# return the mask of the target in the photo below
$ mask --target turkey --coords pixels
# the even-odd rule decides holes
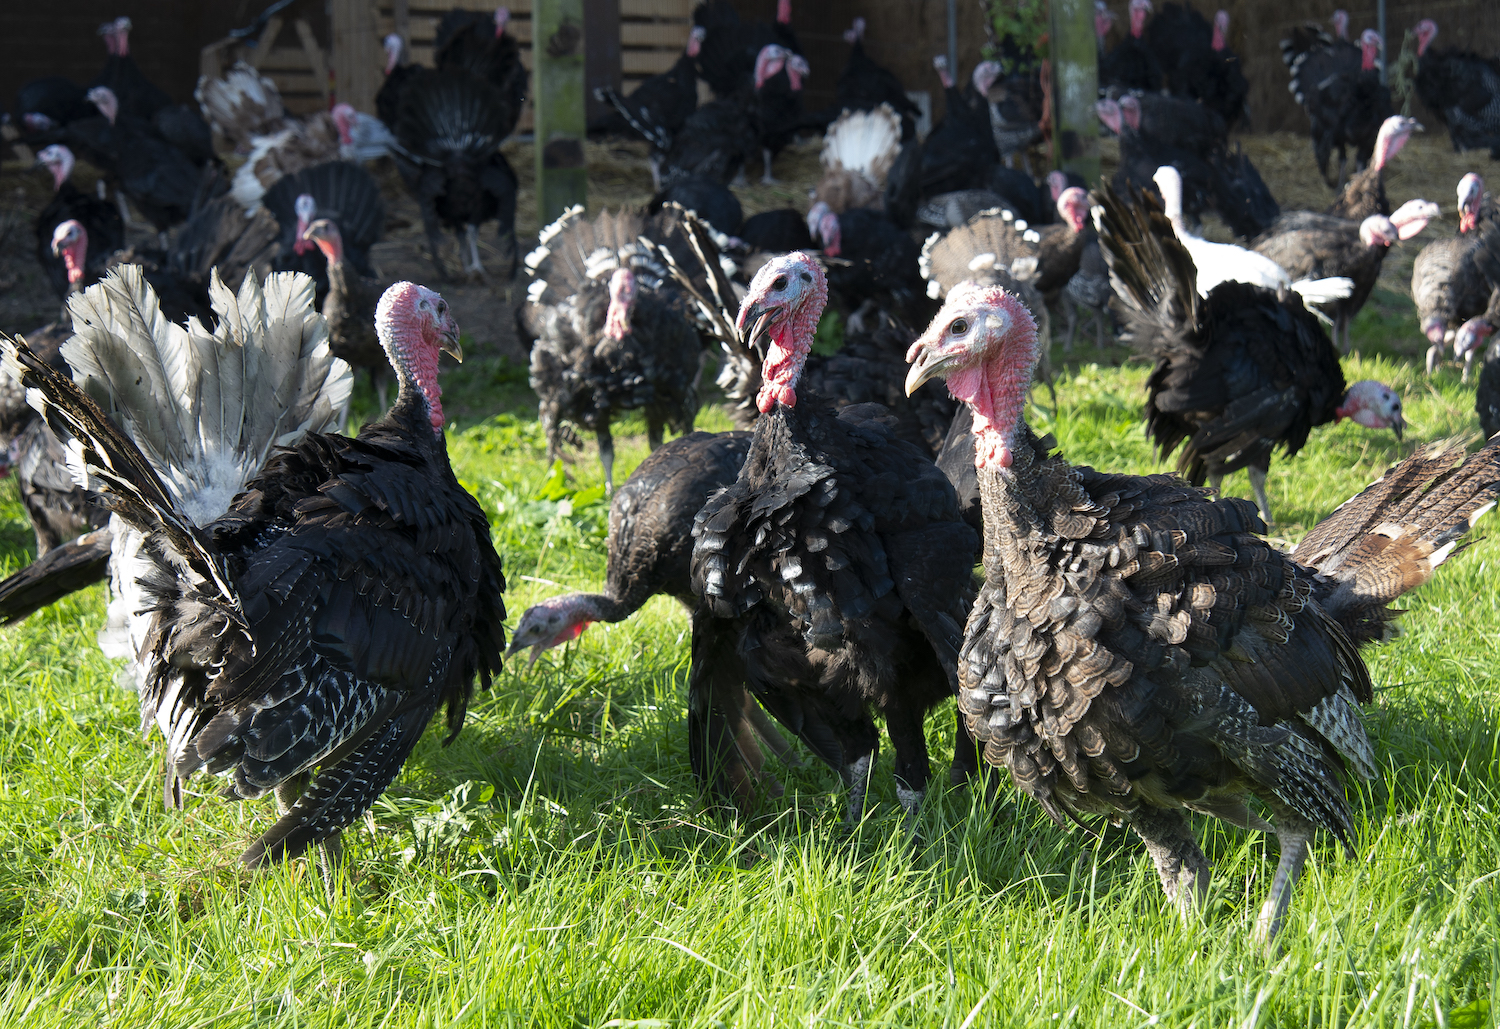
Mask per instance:
[[[301,120],[286,114],[274,82],[240,62],[220,78],[201,77],[194,94],[213,129],[247,158],[234,175],[230,193],[250,212],[259,207],[267,190],[283,177],[319,164],[337,160],[372,160],[391,152],[395,140],[391,131],[376,117],[357,111],[347,103],[336,104],[330,111],[313,113]]]
[[[917,175],[919,194],[924,197],[983,186],[987,172],[998,163],[985,97],[999,72],[999,65],[992,61],[980,62],[972,72],[970,80],[961,91],[957,88],[944,55],[933,57],[933,65],[944,87],[944,117],[932,130],[922,145]]]
[[[326,262],[314,243],[305,238],[306,229],[317,217],[333,222],[340,231],[343,254],[358,274],[368,278],[376,276],[370,257],[371,248],[382,238],[384,227],[384,206],[376,180],[365,168],[348,161],[330,161],[289,174],[276,182],[266,193],[262,203],[280,225],[279,248],[273,267],[278,271],[297,271],[311,276],[317,284],[320,304],[326,295],[329,283]]]
[[[406,42],[400,34],[390,33],[383,39],[383,48],[386,54],[383,83],[375,98],[376,114],[380,121],[388,128],[394,125],[404,90],[414,80],[431,72],[422,66],[402,62],[407,53]]]
[[[1500,60],[1471,52],[1452,49],[1428,51],[1439,30],[1433,19],[1423,19],[1414,30],[1418,41],[1418,67],[1415,83],[1417,96],[1447,127],[1455,151],[1489,149],[1491,160],[1500,160]]]
[[[1189,231],[1183,219],[1181,178],[1174,167],[1164,166],[1157,170],[1154,180],[1161,198],[1165,215],[1198,271],[1196,281],[1199,294],[1206,297],[1220,282],[1233,281],[1255,285],[1275,291],[1290,290],[1297,293],[1308,303],[1325,303],[1347,298],[1353,293],[1353,281],[1345,277],[1292,280],[1286,270],[1269,257],[1238,246],[1205,240]]]
[[[1483,201],[1483,182],[1475,173],[1464,175],[1457,188],[1460,235],[1432,240],[1418,255],[1413,265],[1411,291],[1418,313],[1420,329],[1430,344],[1426,364],[1430,376],[1442,358],[1446,346],[1454,341],[1458,326],[1484,312],[1493,289],[1473,258],[1478,235],[1474,230],[1479,222]],[[1464,382],[1468,377],[1474,351],[1468,350],[1465,355]]]
[[[1223,10],[1216,11],[1212,26],[1191,6],[1168,2],[1146,27],[1146,41],[1163,72],[1165,86],[1173,95],[1198,101],[1222,118],[1228,127],[1248,118],[1247,100],[1250,88],[1238,58],[1228,47],[1229,13]]]
[[[71,123],[62,130],[63,141],[78,146],[90,162],[96,164],[160,234],[164,247],[166,231],[189,218],[206,177],[203,169],[187,153],[163,137],[149,122],[120,112],[118,99],[108,87],[99,86],[90,90],[88,96],[101,113],[103,121],[89,120]],[[209,172],[208,183],[216,181],[216,172]]]
[[[64,299],[73,289],[85,286],[99,278],[110,255],[124,246],[124,226],[118,210],[112,204],[80,191],[70,180],[75,161],[72,152],[63,145],[53,144],[38,152],[37,163],[51,173],[54,185],[54,196],[35,222],[36,256],[58,296]],[[84,247],[82,264],[76,260],[77,252],[69,246],[66,237],[59,239],[56,231],[64,224],[75,222],[79,227]]]
[[[529,384],[539,397],[539,417],[548,442],[547,462],[558,459],[566,422],[576,423],[596,433],[607,493],[612,492],[614,455],[611,421],[623,411],[643,408],[651,450],[662,446],[664,427],[690,433],[699,407],[697,384],[703,349],[692,304],[670,281],[670,271],[640,242],[643,236],[663,241],[674,235],[679,211],[675,207],[648,219],[634,212],[602,213],[591,222],[583,217],[583,207],[574,207],[539,234],[539,247],[524,259],[530,275],[528,321],[537,338],[531,352]]]
[[[863,41],[867,26],[866,18],[856,16],[850,29],[844,32],[843,38],[851,47],[849,59],[837,82],[835,103],[821,120],[832,121],[844,112],[873,112],[885,105],[899,119],[900,141],[909,142],[916,138],[916,123],[922,112],[908,95],[902,83],[892,72],[873,61],[865,52]]]
[[[309,279],[287,273],[245,282],[236,296],[216,280],[212,287],[220,328],[214,335],[165,323],[140,275],[126,268],[74,299],[76,337],[63,347],[78,386],[14,341],[0,339],[0,354],[75,456],[74,470],[113,512],[112,622],[100,639],[105,653],[132,659],[145,726],[156,723],[166,741],[164,798],[180,807],[187,778],[200,770],[224,777],[227,796],[248,799],[275,791],[282,817],[241,854],[247,867],[293,857],[320,842],[334,865],[341,830],[363,814],[395,776],[439,707],[447,704],[450,735],[460,729],[476,675],[485,685],[501,662],[504,579],[484,511],[455,479],[446,454],[437,372],[439,349],[457,351],[458,330],[441,297],[418,285],[397,282],[380,301],[377,325],[401,387],[393,409],[354,438],[322,434],[337,425],[349,394],[349,368],[330,354]]]
[[[1380,80],[1376,62],[1383,43],[1378,33],[1367,29],[1361,36],[1359,47],[1332,37],[1312,23],[1296,28],[1290,38],[1281,41],[1282,58],[1290,73],[1290,90],[1309,117],[1314,152],[1320,174],[1333,189],[1344,185],[1349,149],[1354,151],[1356,165],[1362,167],[1370,161],[1381,124],[1393,114],[1389,90]],[[1334,148],[1339,152],[1337,174],[1330,177],[1328,167]]]
[[[753,103],[752,110],[762,152],[764,170],[761,182],[765,185],[779,184],[772,174],[772,166],[775,156],[794,140],[797,132],[806,122],[802,99],[804,80],[811,70],[804,58],[777,44],[769,44],[761,50],[755,62]]]
[[[484,270],[478,247],[479,226],[491,220],[497,221],[503,280],[513,278],[516,266],[515,220],[518,179],[499,148],[518,116],[501,91],[473,76],[439,73],[415,79],[403,92],[394,132],[401,148],[395,160],[406,188],[418,203],[429,246],[430,259],[439,278],[448,278],[441,255],[440,225],[464,233],[464,271],[473,279],[483,278]]]
[[[212,300],[211,280],[215,274],[227,282],[240,282],[247,274],[259,280],[272,268],[278,225],[265,209],[248,215],[232,197],[224,196],[208,204],[180,229],[166,251],[136,246],[113,254],[106,267],[139,266],[157,298],[163,315],[177,325],[195,316],[206,326],[215,325],[217,316]]]
[[[1281,216],[1268,232],[1252,242],[1254,251],[1269,258],[1297,279],[1320,279],[1345,276],[1354,283],[1351,295],[1330,305],[1341,352],[1349,352],[1350,323],[1372,293],[1387,251],[1400,239],[1410,238],[1423,230],[1429,221],[1439,216],[1437,205],[1414,199],[1392,213],[1390,217],[1377,214],[1358,222],[1310,212],[1294,212]]]
[[[901,151],[901,122],[890,105],[882,104],[872,110],[845,110],[827,128],[820,157],[823,173],[813,195],[815,201],[823,203],[836,214],[855,208],[867,207],[883,211],[887,178]]]
[[[618,623],[630,617],[654,595],[673,596],[691,612],[698,604],[691,585],[692,526],[694,517],[711,494],[734,483],[751,444],[749,432],[706,433],[694,432],[667,443],[649,455],[613,495],[610,507],[606,584],[604,593],[574,593],[549,599],[526,609],[513,632],[507,657],[530,646],[532,664],[546,650],[576,639],[594,622]],[[725,718],[738,727],[734,735],[736,761],[722,772],[738,803],[752,803],[756,781],[780,791],[763,767],[762,745],[788,763],[799,763],[781,735],[740,684],[736,696],[711,698],[714,704],[727,700],[733,709],[709,714],[708,718]]]
[[[683,179],[701,177],[726,185],[743,179],[744,165],[760,148],[753,114],[743,94],[703,104],[689,116],[667,152],[661,156],[658,189],[670,187]]]
[[[129,49],[129,34],[133,27],[131,19],[123,16],[99,26],[99,35],[104,38],[109,55],[104,68],[89,86],[93,88],[103,87],[109,89],[119,100],[121,113],[149,122],[160,111],[171,106],[172,102],[168,94],[147,79],[131,56]]]
[[[697,107],[697,82],[694,66],[706,30],[696,26],[691,32],[683,54],[672,67],[641,82],[627,99],[611,86],[596,87],[594,94],[599,101],[610,104],[618,114],[620,122],[653,146],[651,165],[654,189],[661,190],[661,156],[671,149],[673,142]]]
[[[1392,209],[1385,190],[1384,179],[1385,166],[1404,146],[1414,131],[1422,131],[1423,127],[1412,118],[1396,115],[1386,119],[1380,126],[1369,164],[1364,170],[1350,177],[1339,197],[1327,208],[1325,213],[1358,221],[1377,213],[1389,215]]]
[[[754,78],[757,59],[767,45],[777,45],[794,54],[800,55],[804,52],[791,26],[791,0],[778,0],[775,24],[742,22],[732,0],[699,0],[692,13],[693,24],[705,30],[696,65],[698,77],[709,85],[716,99],[722,100],[738,94],[751,85]]]
[[[502,138],[514,131],[526,97],[528,74],[522,62],[519,45],[514,35],[505,32],[512,14],[507,6],[499,6],[492,14],[455,8],[447,12],[439,23],[434,44],[436,68],[440,74],[448,76],[469,76],[491,86],[504,104],[505,120],[501,132]]]
[[[329,346],[333,354],[355,368],[368,370],[382,410],[387,409],[390,367],[375,327],[376,309],[380,294],[379,281],[362,275],[346,257],[339,224],[326,218],[318,218],[309,224],[303,235],[304,240],[315,245],[326,260],[329,288],[320,310],[328,326]]]
[[[923,286],[918,265],[920,249],[910,235],[881,213],[863,208],[850,209],[840,214],[833,212],[825,202],[812,205],[807,217],[809,229],[826,258],[840,258],[837,264],[830,263],[828,282],[845,308],[854,312],[850,318],[856,323],[874,309],[893,311],[914,322],[913,314],[924,309]]]
[[[18,91],[13,105],[10,123],[24,143],[39,134],[50,132],[71,121],[97,116],[97,110],[87,101],[86,90],[64,76],[53,75],[31,80],[23,84]]]
[[[703,718],[704,697],[744,682],[765,708],[842,777],[849,790],[848,821],[857,823],[863,811],[879,743],[870,708],[884,719],[894,747],[897,796],[910,819],[921,802],[929,774],[923,723],[925,713],[952,694],[953,661],[971,594],[970,577],[978,540],[960,516],[952,487],[926,454],[894,438],[871,408],[856,404],[837,416],[825,399],[798,385],[828,289],[822,269],[806,254],[792,253],[772,259],[754,276],[733,326],[749,349],[759,349],[759,336],[768,337],[754,438],[737,482],[713,496],[695,518],[691,582],[702,602],[695,614],[689,701],[690,753],[699,781],[715,781],[711,756],[728,752],[722,728]],[[956,740],[954,774],[964,778],[973,767],[974,750]]]
[[[680,179],[654,196],[647,206],[647,214],[655,214],[671,203],[696,214],[711,225],[715,231],[729,237],[739,232],[744,222],[743,209],[737,197],[728,187],[714,180],[694,176]]]
[[[1142,39],[1147,18],[1153,11],[1151,0],[1129,0],[1130,35],[1101,57],[1098,68],[1098,83],[1101,89],[1134,90],[1157,92],[1163,87],[1163,71],[1155,55]]]
[[[76,487],[67,469],[65,451],[37,413],[28,405],[25,392],[19,380],[0,367],[0,475],[14,474],[25,510],[33,529],[39,558],[82,533],[102,527],[109,513],[89,503],[82,491]],[[61,323],[51,323],[24,337],[37,357],[60,372],[68,371],[60,349],[71,333]],[[0,601],[0,611],[8,610],[4,601]],[[7,592],[0,584],[0,596]]]
[[[944,235],[935,233],[924,243],[920,263],[928,297],[937,301],[965,282],[997,285],[1018,296],[1036,312],[1039,328],[1039,375],[1052,391],[1050,318],[1041,286],[1044,261],[1057,261],[1051,250],[1045,257],[1041,251],[1041,236],[1007,210],[991,210],[975,216],[968,223]],[[1061,280],[1064,289],[1078,273],[1077,266],[1069,277],[1053,270],[1045,275],[1049,287]],[[1089,241],[1080,250],[1077,258],[1080,263]],[[1087,210],[1087,194],[1083,194],[1082,209]]]
[[[1113,179],[1114,189],[1123,192],[1132,187],[1151,190],[1156,169],[1169,164],[1178,171],[1183,183],[1183,216],[1196,225],[1201,214],[1211,207],[1214,194],[1214,174],[1209,162],[1203,157],[1178,146],[1168,144],[1145,135],[1140,131],[1142,110],[1136,98],[1128,96],[1118,101],[1107,99],[1096,102],[1095,109],[1100,121],[1120,137],[1120,163]]]
[[[1279,446],[1291,458],[1303,447],[1312,428],[1347,418],[1368,428],[1392,428],[1399,442],[1405,429],[1401,397],[1387,385],[1367,379],[1346,388],[1337,353],[1322,327],[1296,296],[1279,299],[1276,291],[1250,283],[1224,281],[1200,300],[1193,255],[1170,231],[1160,210],[1148,196],[1138,195],[1133,211],[1110,191],[1105,191],[1103,220],[1115,228],[1099,238],[1124,310],[1127,342],[1156,363],[1147,382],[1146,428],[1163,460],[1180,447],[1177,470],[1197,487],[1207,479],[1217,491],[1224,475],[1247,469],[1263,521],[1273,523],[1265,485],[1272,452]],[[1142,248],[1140,234],[1151,233],[1155,242]]]
[[[1243,499],[1210,500],[1202,490],[1172,476],[1114,474],[1071,465],[1022,420],[1025,389],[1036,355],[1034,322],[1022,304],[996,286],[957,290],[911,352],[913,386],[940,376],[974,414],[976,471],[983,509],[985,582],[969,616],[959,664],[959,704],[988,764],[1003,768],[1059,825],[1097,815],[1129,826],[1147,846],[1167,896],[1194,926],[1207,896],[1211,870],[1188,825],[1188,810],[1279,835],[1281,858],[1257,924],[1257,937],[1268,943],[1282,927],[1312,836],[1322,827],[1351,850],[1357,831],[1342,785],[1345,770],[1370,779],[1378,769],[1357,706],[1372,699],[1372,683],[1357,648],[1387,635],[1391,600],[1428,580],[1500,489],[1500,444],[1460,462],[1461,445],[1426,446],[1317,526],[1289,556],[1258,537],[1264,527]],[[1143,263],[1158,267],[1169,260],[1142,223],[1130,237]],[[1103,239],[1111,239],[1131,213],[1107,208]],[[1269,808],[1275,827],[1248,806],[1252,796]],[[1196,303],[1189,284],[1178,302]]]
[[[1485,342],[1494,331],[1493,326],[1482,317],[1475,317],[1461,327],[1455,345],[1456,350],[1460,344],[1470,353],[1484,350],[1484,357],[1476,390],[1476,409],[1482,430],[1487,438],[1493,437],[1500,429],[1500,339],[1486,347]]]
[[[1093,239],[1086,244],[1080,256],[1079,269],[1069,280],[1063,291],[1067,321],[1067,328],[1063,346],[1065,352],[1071,351],[1081,311],[1091,311],[1095,332],[1096,350],[1106,347],[1106,335],[1113,332],[1110,302],[1114,295],[1106,264],[1097,240]]]

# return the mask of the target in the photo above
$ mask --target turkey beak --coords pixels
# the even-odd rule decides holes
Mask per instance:
[[[460,333],[458,327],[453,319],[448,318],[443,326],[440,346],[441,350],[449,354],[459,363],[463,364],[463,354],[460,343]]]
[[[930,379],[944,376],[960,355],[956,352],[945,352],[924,347],[912,363],[905,381],[905,392],[909,396]]]
[[[757,301],[743,311],[738,321],[741,332],[744,333],[745,327],[749,325],[749,334],[745,338],[745,343],[753,348],[758,340],[787,315],[785,309],[781,304],[771,305]]]
[[[1406,426],[1403,416],[1398,412],[1394,415],[1391,427],[1399,443],[1403,441],[1404,433]]]

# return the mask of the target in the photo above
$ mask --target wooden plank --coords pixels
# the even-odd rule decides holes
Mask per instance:
[[[491,0],[409,0],[409,8],[413,16],[419,13],[427,14],[436,12],[439,17],[448,10],[457,9],[492,12],[498,5]],[[506,4],[510,9],[512,17],[531,17],[532,6],[529,0],[512,0]]]
[[[373,8],[366,0],[331,0],[330,23],[332,27],[332,59],[337,97],[360,111],[373,111],[375,94],[382,83],[382,62],[375,31]]]
[[[243,59],[253,68],[259,68],[262,60],[269,53],[282,25],[282,19],[274,16],[268,20],[264,29],[258,40],[258,45],[251,50]]]
[[[320,84],[320,88],[326,103],[330,98],[330,87],[327,62],[325,56],[312,31],[310,24],[304,18],[297,18],[294,24],[308,66]]]
[[[676,52],[657,50],[624,50],[621,54],[622,74],[651,75],[666,71],[674,64],[678,56]]]
[[[691,16],[692,0],[621,0],[621,18],[640,17],[687,18]]]
[[[306,53],[301,47],[278,47],[269,51],[263,58],[258,69],[265,73],[284,72],[288,71],[313,73],[313,69]]]
[[[667,23],[621,22],[619,41],[623,47],[655,47],[675,51],[679,51],[685,48],[690,32],[688,23]]]

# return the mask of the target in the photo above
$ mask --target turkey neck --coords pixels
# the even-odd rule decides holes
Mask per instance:
[[[983,466],[977,468],[985,526],[985,564],[987,577],[993,579],[997,573],[1007,582],[1025,581],[1036,576],[1035,551],[1055,548],[1065,540],[1092,539],[1106,519],[1106,513],[1095,504],[1080,484],[1078,471],[1060,456],[1048,457],[1047,446],[1023,420],[1018,424],[1010,468]]]

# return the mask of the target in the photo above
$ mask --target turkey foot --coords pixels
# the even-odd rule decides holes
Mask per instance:
[[[780,181],[773,176],[772,169],[773,156],[770,148],[764,148],[763,152],[764,170],[761,184],[766,185],[780,185]]]
[[[478,246],[478,226],[473,224],[465,224],[465,240],[467,251],[464,262],[464,270],[471,281],[482,282],[485,278],[484,270],[480,257]]]
[[[1300,877],[1308,851],[1308,846],[1314,827],[1281,807],[1276,813],[1276,828],[1281,854],[1268,897],[1260,910],[1254,936],[1255,942],[1269,949],[1280,930],[1290,905],[1294,885]]]
[[[1185,924],[1191,926],[1207,896],[1211,875],[1211,869],[1181,811],[1147,808],[1143,807],[1127,816],[1128,824],[1143,841],[1153,861],[1168,899],[1178,910]]]

